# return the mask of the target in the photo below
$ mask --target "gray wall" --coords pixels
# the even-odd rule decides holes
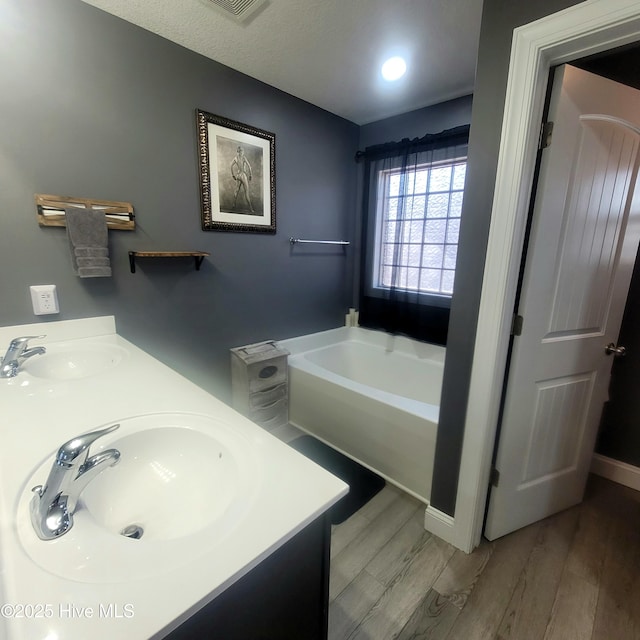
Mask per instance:
[[[452,301],[440,417],[433,478],[432,503],[434,507],[451,515],[454,511],[471,368],[495,180],[506,89],[512,33],[514,28],[579,3],[574,0],[484,0],[475,89],[473,103],[466,184],[461,226],[454,297]]]
[[[56,283],[62,310],[58,316],[41,317],[42,321],[115,314],[119,332],[210,391],[228,399],[228,348],[255,341],[284,338],[340,326],[351,297],[349,252],[290,250],[288,237],[351,238],[355,196],[357,126],[76,0],[0,0],[0,261],[0,325],[34,323],[28,285]],[[277,235],[201,231],[195,121],[196,107],[276,134]],[[72,274],[65,229],[38,227],[35,214],[34,192],[129,201],[136,207],[137,231],[109,233],[113,278],[80,279]],[[191,261],[141,261],[134,276],[129,271],[127,250],[208,250],[211,254],[197,273]]]

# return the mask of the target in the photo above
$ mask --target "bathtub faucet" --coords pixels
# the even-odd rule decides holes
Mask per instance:
[[[32,339],[42,339],[46,337],[44,334],[40,336],[26,336],[15,338],[12,340],[4,357],[0,365],[0,378],[11,378],[16,376],[22,363],[28,358],[34,355],[40,354],[44,354],[46,350],[44,347],[40,346],[32,348],[28,348],[28,341]]]
[[[34,494],[30,506],[31,521],[37,536],[43,540],[52,540],[66,533],[73,525],[73,516],[79,496],[90,481],[107,467],[116,464],[121,456],[117,449],[108,449],[89,457],[89,447],[97,439],[119,428],[119,423],[106,428],[81,435],[68,441],[59,448],[45,485],[37,485],[31,490]]]

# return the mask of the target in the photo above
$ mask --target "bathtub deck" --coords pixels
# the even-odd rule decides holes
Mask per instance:
[[[422,529],[423,507],[415,500],[390,485],[348,520],[333,528],[329,625],[329,640],[507,640],[612,640],[640,639],[640,494],[592,475],[583,504],[491,543],[486,541],[471,555],[465,555]]]

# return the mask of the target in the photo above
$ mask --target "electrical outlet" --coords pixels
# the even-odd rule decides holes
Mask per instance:
[[[35,285],[30,287],[30,291],[34,315],[42,315],[55,314],[59,313],[59,308],[56,287],[56,285]]]

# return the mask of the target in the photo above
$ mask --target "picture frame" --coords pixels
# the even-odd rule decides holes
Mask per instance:
[[[275,182],[275,134],[226,118],[196,109],[197,121],[202,230],[208,231],[276,233]]]

